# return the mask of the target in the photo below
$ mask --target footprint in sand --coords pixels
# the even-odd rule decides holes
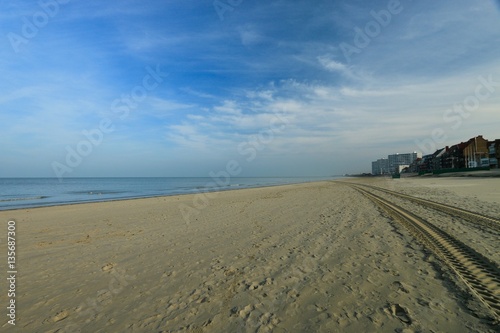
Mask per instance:
[[[65,310],[56,314],[53,318],[53,322],[58,322],[68,317],[69,316],[69,312]]]
[[[399,281],[394,281],[392,284],[393,289],[397,291],[398,292],[403,292],[407,294],[410,292],[408,286],[407,286],[403,283]]]
[[[101,268],[103,272],[110,271],[112,268],[113,270],[114,264],[110,263],[109,263],[108,263]]]
[[[392,304],[388,309],[390,313],[391,314],[396,317],[403,322],[409,325],[413,322],[412,321],[409,315],[407,310],[398,304]]]
[[[242,318],[247,318],[250,313],[254,308],[254,306],[250,305],[248,305],[239,311],[239,316]]]

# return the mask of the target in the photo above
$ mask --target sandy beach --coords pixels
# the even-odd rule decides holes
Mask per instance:
[[[495,332],[487,311],[471,295],[450,269],[412,237],[408,231],[381,211],[368,199],[352,188],[339,182],[311,183],[221,192],[208,195],[189,195],[63,206],[0,212],[2,224],[1,245],[7,243],[7,221],[16,222],[16,331],[6,320],[7,295],[4,288],[0,296],[3,312],[2,331],[35,332],[428,332]],[[423,198],[458,206],[500,218],[500,179],[430,178],[386,179],[343,179],[343,181],[367,183]],[[479,232],[468,234],[465,240],[498,265],[498,235],[484,235]],[[5,245],[0,257],[4,282],[7,277]],[[438,213],[424,212],[431,219],[441,220]]]

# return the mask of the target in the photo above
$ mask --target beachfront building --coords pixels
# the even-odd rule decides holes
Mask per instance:
[[[467,141],[467,145],[464,149],[464,158],[466,162],[466,167],[469,168],[484,167],[488,167],[490,163],[490,152],[488,146],[488,141],[481,135],[473,138]]]
[[[410,165],[398,165],[397,168],[397,173],[408,172],[409,172]]]
[[[481,167],[500,168],[500,138],[490,142],[482,137],[484,136],[480,135],[464,142],[436,150],[433,154],[429,154],[422,157],[420,153],[395,154],[389,155],[387,159],[382,159],[372,162],[372,174],[376,175],[381,174],[381,161],[387,165],[387,173],[396,173],[401,172],[401,166],[409,166],[404,172],[410,172],[423,174],[441,170],[447,170],[473,168]]]
[[[382,158],[375,161],[373,161],[372,164],[372,175],[384,175],[389,174],[389,166],[388,159]]]
[[[490,169],[491,168],[499,168],[500,154],[500,139],[496,139],[496,140],[488,142],[489,158]]]
[[[423,156],[422,158],[418,157],[413,163],[409,165],[408,170],[408,172],[413,173],[419,173],[420,169],[421,164],[422,166],[423,160]]]
[[[422,173],[427,173],[432,172],[433,168],[433,160],[434,154],[429,154],[423,156],[418,163],[418,164],[417,168],[419,173],[424,174]]]
[[[433,157],[432,164],[433,162],[432,170],[437,170],[444,169],[445,153],[446,155],[447,149],[449,147],[444,147],[446,148],[439,149],[436,151]]]
[[[412,164],[417,158],[422,158],[422,154],[417,152],[412,152],[414,153],[405,153],[401,154],[397,153],[396,154],[388,155],[389,171],[391,173],[397,173],[400,165],[404,165],[408,166]]]
[[[461,142],[460,144],[457,144],[446,148],[446,153],[442,155],[441,169],[456,169],[465,168],[464,150],[468,143]]]

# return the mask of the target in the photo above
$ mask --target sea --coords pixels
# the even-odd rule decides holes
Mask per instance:
[[[217,179],[198,177],[189,178],[177,177],[117,178],[65,178],[60,181],[58,178],[0,178],[0,210],[9,210],[82,203],[107,201],[177,195],[227,190],[273,186],[317,181],[334,179],[338,177],[235,177],[227,179]]]

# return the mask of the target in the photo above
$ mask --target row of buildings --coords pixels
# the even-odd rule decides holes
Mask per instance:
[[[387,159],[382,159],[372,162],[372,174],[377,175],[392,174],[404,172],[425,173],[437,172],[445,170],[453,170],[483,168],[499,168],[500,154],[500,139],[489,141],[480,135],[464,142],[438,149],[434,153],[423,156],[418,153],[398,154],[388,155]]]
[[[372,162],[372,175],[383,175],[397,173],[401,173],[402,170],[409,167],[411,165],[418,159],[422,159],[422,154],[418,152],[411,153],[395,154],[390,155],[386,158],[381,158],[376,161]]]

